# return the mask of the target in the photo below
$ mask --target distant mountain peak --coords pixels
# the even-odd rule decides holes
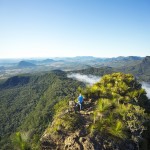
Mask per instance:
[[[18,67],[22,68],[31,67],[35,67],[36,65],[32,63],[25,61],[20,61],[18,65]]]
[[[48,63],[55,62],[55,60],[51,59],[46,59],[41,62],[43,63]]]
[[[143,60],[143,64],[144,63],[150,64],[150,56],[146,56]]]

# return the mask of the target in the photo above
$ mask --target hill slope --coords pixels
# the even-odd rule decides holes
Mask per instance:
[[[24,68],[33,67],[37,66],[35,64],[25,61],[20,61],[18,65],[19,68]]]
[[[68,110],[68,100],[61,101],[54,106],[55,113],[53,119],[53,121],[48,127],[41,138],[42,145],[42,149],[46,150],[55,149],[63,149],[68,150],[72,149],[91,150],[100,149],[105,150],[113,150],[117,149],[126,150],[132,150],[150,148],[148,140],[150,141],[150,137],[149,134],[150,130],[145,123],[150,119],[145,112],[145,110],[150,112],[150,107],[147,107],[150,103],[146,96],[144,89],[142,89],[140,84],[136,81],[132,75],[119,73],[115,73],[110,75],[106,75],[97,83],[92,86],[82,90],[85,100],[82,111],[76,111],[77,107],[70,107]],[[143,131],[147,128],[146,132]]]
[[[33,140],[38,139],[51,120],[52,114],[52,108],[55,103],[62,99],[66,97],[74,98],[76,95],[76,90],[79,86],[83,86],[84,84],[67,78],[66,73],[58,70],[48,73],[37,75],[25,75],[12,77],[8,79],[4,82],[0,84],[0,104],[1,102],[0,108],[1,112],[0,113],[0,141],[1,149],[8,149],[12,148],[9,138],[11,134],[17,131],[24,131],[32,134],[31,139]]]

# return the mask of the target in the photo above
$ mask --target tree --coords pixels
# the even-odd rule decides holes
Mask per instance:
[[[19,150],[30,150],[31,149],[28,142],[28,134],[26,133],[16,132],[12,138],[12,142],[14,146],[14,148],[15,148]]]

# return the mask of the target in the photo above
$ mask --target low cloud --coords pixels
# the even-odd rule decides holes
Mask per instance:
[[[147,96],[150,100],[150,84],[146,83],[147,82],[142,82],[142,88],[146,90]]]
[[[88,84],[92,85],[93,84],[99,81],[100,81],[101,77],[90,75],[85,75],[77,73],[71,73],[73,74],[68,74],[67,77],[69,78],[73,78],[77,80],[85,83]]]

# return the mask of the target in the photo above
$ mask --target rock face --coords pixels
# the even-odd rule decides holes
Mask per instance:
[[[118,141],[115,141],[107,136],[101,136],[97,133],[94,135],[89,134],[87,131],[87,127],[89,127],[89,121],[84,121],[83,126],[79,131],[79,129],[74,132],[69,132],[71,131],[65,132],[61,129],[58,131],[54,133],[50,134],[46,132],[43,135],[41,139],[41,149],[44,150],[136,150],[136,144],[129,140],[125,140],[123,143],[119,138]],[[81,117],[87,120],[89,120],[90,115],[94,112],[92,111],[87,112],[82,110],[80,113]],[[52,121],[51,127],[53,127],[53,123]],[[65,112],[69,113],[68,111]]]
[[[47,135],[41,139],[42,143],[42,150],[55,150],[53,149],[60,150],[95,150],[94,145],[94,144],[89,136],[85,136],[81,133],[78,131],[74,133],[70,133],[70,135],[63,136],[62,134],[56,136],[56,135],[47,136]]]
[[[65,139],[64,144],[64,149],[67,150],[89,150],[87,149],[91,150],[94,150],[94,145],[91,141],[89,137],[79,137],[79,136],[75,134],[73,135],[72,135]]]
[[[100,137],[99,135],[95,135],[95,138],[93,138],[89,135],[81,133],[81,131],[77,131],[79,132],[71,133],[69,134],[71,135],[65,135],[65,136],[61,133],[58,135],[46,135],[46,136],[41,138],[41,149],[44,150],[137,150],[136,147],[136,145],[132,142],[128,140],[122,143],[109,139],[109,137]]]
[[[72,135],[66,138],[64,142],[64,149],[68,150],[67,149],[69,150],[74,149],[81,149],[82,147],[81,143],[79,141],[79,137],[75,134],[73,135]]]
[[[145,75],[150,75],[150,66],[149,68],[150,64],[150,56],[146,56],[143,60],[141,64],[139,64],[138,68],[139,66],[139,73],[143,73]]]
[[[150,66],[150,56],[146,56],[143,61],[144,64],[149,64]]]

